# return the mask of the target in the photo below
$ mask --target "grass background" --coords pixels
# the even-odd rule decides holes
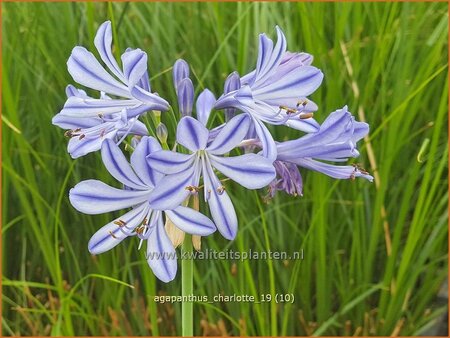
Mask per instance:
[[[447,275],[447,202],[448,17],[446,3],[120,3],[2,3],[2,173],[3,298],[2,329],[4,335],[180,335],[181,304],[155,304],[153,295],[178,295],[181,291],[181,277],[166,285],[156,280],[146,265],[143,252],[137,252],[137,240],[131,240],[109,252],[93,258],[87,251],[87,241],[95,230],[112,219],[112,215],[87,216],[75,212],[67,200],[68,189],[83,179],[94,178],[115,183],[103,168],[97,153],[74,161],[68,156],[63,131],[51,125],[51,119],[65,103],[64,87],[72,81],[65,64],[72,48],[80,43],[93,51],[93,40],[98,24],[109,18],[113,23],[117,56],[128,46],[142,48],[149,53],[152,87],[174,103],[170,69],[175,59],[183,56],[190,64],[198,90],[207,86],[219,95],[226,75],[236,69],[242,74],[252,69],[256,61],[258,33],[266,32],[273,37],[276,23],[285,30],[290,51],[306,50],[315,56],[314,64],[323,70],[326,79],[312,98],[321,107],[316,118],[322,122],[329,112],[348,104],[350,110],[371,124],[370,139],[360,145],[360,163],[379,178],[374,185],[364,181],[335,181],[317,173],[302,171],[305,183],[304,198],[293,198],[280,194],[269,204],[262,203],[263,192],[247,192],[235,185],[229,185],[241,224],[236,240],[228,243],[217,234],[202,241],[203,249],[304,251],[304,261],[195,261],[195,295],[238,294],[294,294],[294,304],[244,303],[194,304],[195,334],[266,335],[417,335],[436,324],[436,319],[448,310],[436,297]],[[279,127],[274,131],[278,139],[296,134]],[[163,116],[173,139],[174,124],[169,114]]]

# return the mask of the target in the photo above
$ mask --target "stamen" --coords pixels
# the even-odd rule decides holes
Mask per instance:
[[[300,100],[298,101],[296,106],[299,107],[300,105],[305,106],[307,105],[308,101],[309,100],[304,99],[306,100]]]
[[[219,194],[219,195],[223,194],[223,193],[225,190],[225,186],[221,185],[223,186],[219,186],[216,190]]]
[[[66,132],[65,130],[64,136],[68,138],[71,138],[72,136],[73,130],[67,130]]]
[[[186,187],[185,190],[187,190],[192,193],[198,193],[199,189],[200,191],[199,187],[195,187],[195,186],[190,185]]]
[[[126,225],[126,222],[122,220],[118,219],[120,220],[113,221],[115,222],[112,222],[120,227],[122,227]]]
[[[140,226],[136,228],[135,231],[137,234],[142,235],[144,231],[146,226]]]
[[[81,139],[85,138],[85,134],[81,134],[80,136],[79,134],[79,140],[83,140]]]
[[[298,110],[294,109],[284,106],[280,106],[278,107],[282,110],[284,110],[288,113],[289,113],[293,114],[297,112],[297,111]]]
[[[314,113],[302,113],[304,114],[300,114],[299,117],[301,119],[305,119],[312,118],[314,115]]]

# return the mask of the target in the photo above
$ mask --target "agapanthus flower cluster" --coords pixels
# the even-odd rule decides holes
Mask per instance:
[[[312,65],[313,57],[306,53],[289,52],[283,31],[276,26],[277,38],[276,44],[264,34],[260,34],[258,56],[254,70],[242,76],[233,71],[225,80],[223,92],[217,98],[210,89],[205,89],[195,98],[195,89],[188,63],[179,59],[173,65],[173,85],[178,101],[171,104],[152,90],[149,80],[147,53],[139,49],[127,49],[121,56],[120,64],[113,56],[111,22],[105,22],[98,29],[94,43],[101,61],[85,48],[78,46],[74,48],[67,63],[68,70],[75,82],[98,94],[91,97],[82,89],[69,85],[66,90],[67,100],[63,108],[53,119],[53,124],[67,130],[64,134],[69,138],[68,152],[74,159],[99,150],[107,171],[121,184],[116,188],[95,179],[79,182],[69,193],[70,202],[79,211],[86,214],[98,214],[124,210],[122,215],[99,229],[89,241],[88,248],[92,254],[99,254],[111,249],[129,237],[138,237],[140,247],[145,240],[147,262],[159,280],[166,282],[173,280],[177,270],[175,245],[179,244],[173,233],[208,236],[217,230],[225,239],[234,240],[238,230],[238,218],[226,186],[237,185],[244,189],[267,189],[270,199],[280,190],[294,196],[303,196],[303,181],[299,168],[310,169],[338,179],[354,179],[361,176],[372,182],[372,177],[359,166],[335,164],[359,156],[355,144],[369,132],[367,123],[356,121],[346,106],[330,113],[321,125],[313,118],[318,106],[308,98],[321,85],[323,73]],[[148,114],[158,116],[171,109],[178,118],[175,145],[167,145],[168,129],[162,122],[151,134],[147,126],[139,119]],[[281,142],[273,138],[272,132],[278,124],[297,130],[298,138]],[[218,120],[226,122],[211,128],[212,114],[221,114]],[[205,210],[199,210],[199,198],[204,200]],[[123,151],[125,141],[129,150]]]

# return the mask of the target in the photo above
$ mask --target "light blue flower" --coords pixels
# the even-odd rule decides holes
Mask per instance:
[[[324,75],[320,70],[310,65],[312,58],[309,54],[301,53],[291,53],[286,51],[286,39],[280,28],[276,27],[278,38],[277,44],[273,47],[273,41],[264,34],[260,35],[259,53],[255,70],[240,79],[240,88],[222,95],[215,104],[215,109],[235,108],[247,113],[251,118],[254,124],[256,133],[262,144],[264,156],[274,161],[276,157],[276,146],[271,134],[263,122],[276,125],[283,124],[293,128],[307,132],[314,132],[318,130],[318,125],[309,112],[317,110],[317,106],[306,98],[320,86]]]
[[[205,236],[213,233],[216,229],[212,221],[197,211],[174,203],[170,208],[155,209],[149,198],[157,185],[165,176],[149,167],[146,160],[146,155],[162,150],[159,144],[153,137],[142,137],[131,156],[130,164],[118,146],[111,140],[104,140],[101,150],[102,159],[106,168],[113,177],[123,184],[123,189],[114,188],[98,180],[90,180],[82,181],[70,190],[70,202],[78,211],[88,214],[99,214],[129,208],[133,208],[120,217],[105,225],[93,235],[88,244],[89,251],[93,254],[100,254],[113,248],[126,238],[132,236],[136,236],[142,241],[147,241],[147,262],[157,277],[166,283],[176,276],[177,266],[175,250],[164,228],[163,214],[171,220],[177,227],[186,232],[196,235]]]
[[[142,122],[138,121],[136,117],[129,119],[125,110],[120,112],[96,117],[86,117],[82,118],[58,114],[53,118],[52,123],[64,129],[67,129],[66,136],[70,138],[67,149],[72,158],[77,158],[100,149],[103,141],[106,139],[111,139],[116,141],[120,140],[128,134],[139,135],[143,136],[148,134],[147,128]],[[66,93],[68,97],[72,97],[89,98],[85,92],[70,85],[66,89]],[[102,94],[103,99],[109,99],[108,95]]]
[[[238,115],[225,124],[213,139],[210,138],[210,132],[205,126],[207,119],[206,114],[200,113],[200,122],[191,117],[183,117],[180,121],[177,128],[177,143],[189,150],[190,154],[186,154],[170,151],[163,151],[152,152],[147,158],[150,167],[167,174],[158,184],[149,197],[150,203],[157,209],[169,209],[179,204],[192,194],[196,194],[200,189],[199,185],[201,177],[203,178],[204,199],[208,204],[212,217],[220,233],[226,238],[231,240],[236,236],[237,228],[237,216],[230,198],[226,191],[224,186],[215,173],[214,169],[248,189],[256,189],[264,187],[275,178],[275,170],[270,160],[256,154],[248,154],[227,157],[223,156],[239,145],[247,133],[250,123],[250,118],[244,114]],[[198,107],[208,106],[206,93],[203,97],[199,97]]]
[[[357,177],[362,177],[372,182],[373,177],[360,167],[356,165],[345,166],[332,164],[327,162],[342,162],[346,161],[350,158],[355,158],[359,156],[359,152],[356,148],[356,143],[369,133],[369,128],[368,124],[356,121],[345,105],[342,109],[337,110],[329,115],[316,133],[311,133],[297,139],[279,143],[277,145],[277,160],[294,164],[312,170],[321,172],[331,177],[338,179],[353,179]]]
[[[112,137],[104,137],[113,129],[111,124],[104,126],[99,126],[98,119],[123,121],[115,126],[116,132],[120,130],[119,134],[125,130],[132,133],[137,117],[150,110],[166,111],[169,106],[168,102],[157,95],[151,92],[147,69],[147,54],[139,49],[128,49],[121,55],[122,67],[121,69],[111,52],[112,35],[111,24],[108,20],[99,27],[94,42],[100,57],[107,69],[104,68],[91,52],[80,46],[74,47],[67,63],[69,72],[75,81],[88,88],[96,90],[102,93],[100,98],[93,98],[82,92],[69,88],[68,98],[62,110],[52,119],[55,125],[62,126],[67,124],[74,125],[72,134],[85,139],[81,142],[71,142],[81,144],[84,150],[74,151],[74,157],[81,156],[88,152],[98,150],[102,143],[91,139],[96,138],[100,140]],[[101,133],[79,133],[78,128],[97,126]],[[83,145],[89,142],[89,146]]]
[[[107,21],[100,26],[97,32],[94,43],[101,58],[109,72],[100,64],[93,54],[83,47],[78,46],[73,49],[67,63],[69,72],[76,82],[89,88],[119,97],[121,99],[89,99],[70,96],[61,112],[62,115],[80,117],[94,117],[100,114],[108,114],[120,112],[125,108],[129,118],[139,115],[146,111],[153,110],[166,111],[169,106],[167,102],[157,95],[150,92],[150,86],[147,69],[147,54],[139,49],[128,49],[121,55],[122,70],[112,55],[111,47],[112,37],[111,23]]]

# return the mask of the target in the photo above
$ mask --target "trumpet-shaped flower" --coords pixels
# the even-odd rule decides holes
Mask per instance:
[[[147,54],[139,49],[128,49],[121,55],[122,69],[114,58],[111,50],[112,38],[111,22],[107,21],[99,27],[94,42],[101,59],[106,66],[107,70],[103,67],[93,54],[83,47],[78,46],[73,49],[67,63],[69,72],[76,82],[86,87],[119,97],[114,99],[94,98],[74,96],[69,97],[60,113],[62,115],[82,118],[119,113],[125,110],[127,118],[132,118],[150,110],[166,111],[169,106],[166,100],[151,92],[147,69]]]
[[[312,102],[305,99],[321,85],[323,75],[320,70],[310,65],[312,58],[309,54],[301,53],[291,53],[286,51],[286,39],[280,28],[276,27],[278,38],[277,43],[273,47],[273,41],[264,34],[260,35],[259,53],[255,70],[240,79],[240,88],[222,95],[215,104],[215,109],[235,108],[249,114],[255,126],[255,131],[263,146],[263,155],[274,161],[276,157],[276,146],[271,134],[263,122],[277,125],[284,124],[290,127],[307,132],[315,132],[318,128],[318,124],[312,117],[311,111],[315,111],[318,107]]]
[[[149,198],[157,185],[162,180],[164,175],[150,168],[145,160],[147,155],[161,150],[159,143],[152,137],[143,137],[133,152],[129,163],[117,145],[109,139],[104,142],[101,149],[102,159],[106,168],[113,177],[123,184],[123,189],[117,189],[97,180],[88,180],[80,182],[70,192],[70,201],[77,210],[87,214],[99,214],[127,208],[133,208],[118,218],[105,225],[93,235],[88,244],[89,251],[93,254],[99,254],[111,249],[123,241],[126,237],[136,236],[142,241],[147,241],[147,262],[157,277],[166,283],[176,276],[177,266],[175,249],[165,231],[163,218],[163,214],[182,230],[189,233],[202,236],[208,235],[215,231],[215,227],[211,220],[197,211],[174,203],[170,208],[155,209]]]
[[[319,131],[315,133],[311,133],[297,139],[284,142],[277,144],[277,160],[280,161],[290,163],[312,170],[318,171],[337,179],[353,179],[357,177],[363,177],[372,182],[373,177],[357,165],[343,166],[327,163],[321,161],[340,162],[346,161],[352,157],[358,157],[359,153],[355,144],[369,132],[369,126],[365,123],[356,121],[346,106],[330,114],[320,127]]]
[[[86,154],[100,149],[103,141],[106,139],[112,139],[117,141],[128,134],[140,135],[142,136],[148,134],[147,128],[142,122],[138,121],[136,117],[128,119],[125,109],[121,112],[93,117],[88,117],[82,118],[58,114],[52,119],[53,124],[65,129],[67,129],[66,136],[70,138],[68,145],[68,151],[72,158],[77,158]],[[77,89],[70,84],[66,89],[66,93],[68,97],[72,97],[89,98],[83,90]],[[109,97],[103,94],[102,98],[106,100]]]
[[[210,133],[204,124],[207,118],[201,118],[203,123],[191,117],[183,117],[177,127],[177,142],[189,150],[191,154],[185,154],[164,150],[150,153],[147,158],[150,167],[160,172],[167,174],[158,184],[149,197],[150,203],[157,209],[170,209],[177,205],[193,194],[199,191],[200,178],[203,177],[204,200],[208,203],[211,215],[220,233],[226,238],[231,240],[235,237],[237,230],[237,217],[231,200],[223,184],[216,175],[214,169],[248,189],[256,189],[264,187],[275,178],[275,170],[270,160],[256,154],[246,154],[238,156],[228,157],[222,156],[239,145],[246,134],[250,124],[250,118],[246,115],[240,114],[229,121],[218,133],[212,141],[210,141]],[[207,94],[198,99],[206,102],[197,102],[197,106],[207,105]]]

